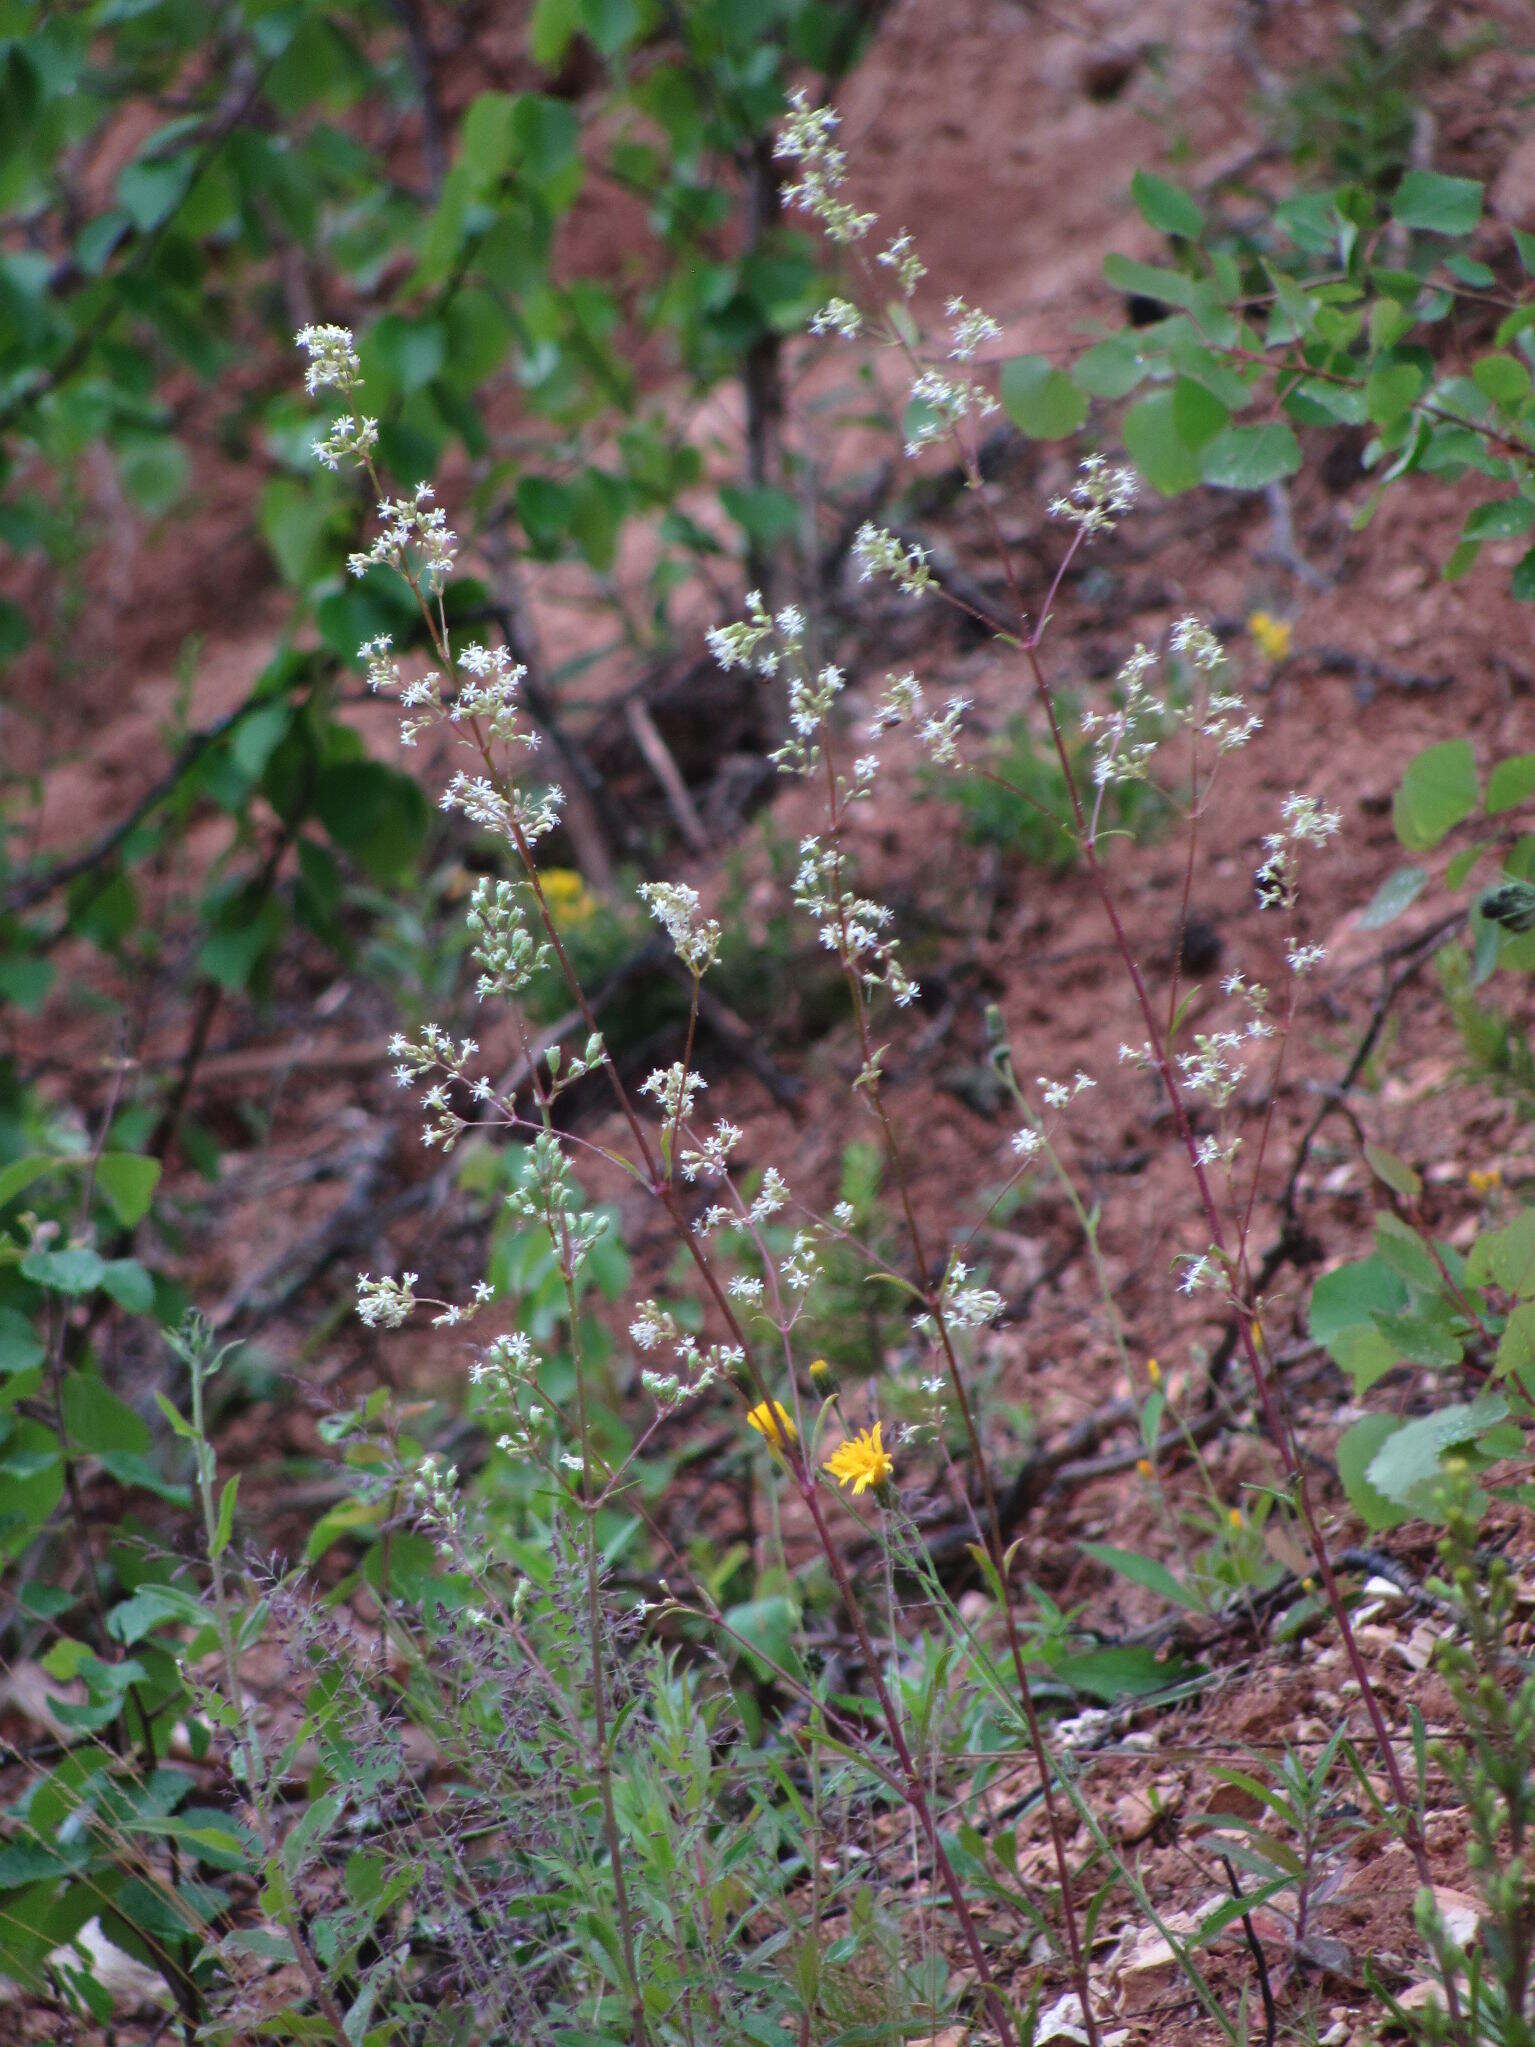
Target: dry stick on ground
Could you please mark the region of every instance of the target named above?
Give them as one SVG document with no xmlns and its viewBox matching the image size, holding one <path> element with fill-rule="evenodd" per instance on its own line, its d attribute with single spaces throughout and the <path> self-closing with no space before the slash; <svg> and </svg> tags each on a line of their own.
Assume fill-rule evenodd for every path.
<svg viewBox="0 0 1535 2047">
<path fill-rule="evenodd" d="M 677 764 L 641 696 L 631 695 L 624 704 L 624 718 L 636 745 L 665 797 L 674 822 L 689 850 L 696 854 L 706 853 L 710 846 L 709 836 Z"/>
<path fill-rule="evenodd" d="M 252 713 L 269 705 L 271 698 L 253 696 L 210 727 L 187 736 L 166 771 L 121 820 L 79 852 L 17 877 L 5 894 L 3 906 L 8 913 L 29 909 L 82 875 L 107 862 L 140 826 L 174 791 L 191 768 L 215 745 Z"/>
</svg>

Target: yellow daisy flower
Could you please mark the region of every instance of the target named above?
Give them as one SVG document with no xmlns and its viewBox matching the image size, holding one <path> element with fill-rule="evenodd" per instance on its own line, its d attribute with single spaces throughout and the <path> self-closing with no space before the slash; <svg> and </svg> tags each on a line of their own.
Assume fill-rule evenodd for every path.
<svg viewBox="0 0 1535 2047">
<path fill-rule="evenodd" d="M 1501 1188 L 1503 1177 L 1501 1167 L 1495 1165 L 1485 1169 L 1469 1169 L 1466 1175 L 1469 1185 L 1480 1196 Z"/>
<path fill-rule="evenodd" d="M 871 1429 L 847 1440 L 825 1462 L 824 1467 L 840 1484 L 851 1484 L 855 1496 L 873 1488 L 877 1492 L 889 1483 L 894 1473 L 893 1461 L 882 1444 L 881 1423 L 876 1422 Z"/>
<path fill-rule="evenodd" d="M 565 868 L 553 867 L 539 870 L 539 884 L 550 910 L 560 921 L 573 924 L 587 921 L 594 913 L 598 905 L 578 871 Z"/>
<path fill-rule="evenodd" d="M 797 1429 L 793 1419 L 781 1402 L 774 1400 L 760 1403 L 749 1411 L 746 1417 L 747 1423 L 773 1450 L 780 1451 L 797 1440 Z"/>
<path fill-rule="evenodd" d="M 1247 619 L 1247 630 L 1260 651 L 1269 661 L 1277 663 L 1285 659 L 1291 650 L 1292 628 L 1289 622 L 1277 618 L 1263 610 L 1256 610 Z"/>
</svg>

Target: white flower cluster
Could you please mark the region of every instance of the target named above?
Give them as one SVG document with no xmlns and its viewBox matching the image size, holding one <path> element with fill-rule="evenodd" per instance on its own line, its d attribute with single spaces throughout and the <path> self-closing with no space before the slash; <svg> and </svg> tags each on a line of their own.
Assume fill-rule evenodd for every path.
<svg viewBox="0 0 1535 2047">
<path fill-rule="evenodd" d="M 841 296 L 833 296 L 813 315 L 810 324 L 810 331 L 818 336 L 833 333 L 844 339 L 856 339 L 862 330 L 862 316 L 857 307 Z"/>
<path fill-rule="evenodd" d="M 357 1312 L 360 1320 L 370 1328 L 399 1329 L 409 1317 L 417 1303 L 413 1289 L 419 1277 L 415 1271 L 407 1271 L 401 1279 L 385 1276 L 375 1279 L 365 1272 L 357 1276 Z"/>
<path fill-rule="evenodd" d="M 852 551 L 860 566 L 860 581 L 869 581 L 877 574 L 887 576 L 904 594 L 915 597 L 924 595 L 934 584 L 925 549 L 916 543 L 907 543 L 886 529 L 866 521 L 856 532 Z"/>
<path fill-rule="evenodd" d="M 835 849 L 826 847 L 814 836 L 801 840 L 800 865 L 794 881 L 795 903 L 815 921 L 822 946 L 838 955 L 848 969 L 857 974 L 869 992 L 883 984 L 899 1007 L 908 1005 L 919 991 L 916 983 L 909 978 L 899 960 L 896 939 L 888 934 L 894 917 L 888 907 L 856 894 L 843 879 L 844 860 Z"/>
<path fill-rule="evenodd" d="M 440 808 L 460 811 L 470 823 L 516 845 L 519 856 L 557 828 L 564 797 L 559 785 L 548 785 L 529 791 L 514 785 L 509 796 L 486 777 L 457 772 L 439 798 Z"/>
<path fill-rule="evenodd" d="M 876 257 L 878 264 L 895 271 L 897 283 L 904 297 L 910 300 L 917 284 L 927 271 L 917 252 L 911 234 L 904 227 Z"/>
<path fill-rule="evenodd" d="M 501 1406 L 501 1428 L 496 1439 L 498 1448 L 509 1455 L 527 1456 L 548 1436 L 554 1419 L 537 1384 L 538 1356 L 529 1337 L 519 1330 L 498 1336 L 469 1366 L 470 1382 Z"/>
<path fill-rule="evenodd" d="M 1116 676 L 1118 703 L 1108 712 L 1085 711 L 1081 717 L 1081 729 L 1094 740 L 1092 779 L 1099 790 L 1144 779 L 1155 751 L 1176 717 L 1164 694 L 1149 687 L 1149 679 L 1157 669 L 1157 654 L 1139 642 Z"/>
<path fill-rule="evenodd" d="M 805 671 L 805 616 L 798 606 L 785 605 L 770 620 L 759 591 L 746 594 L 747 617 L 728 625 L 710 629 L 706 638 L 721 668 L 752 667 L 762 677 L 785 676 L 791 737 L 770 757 L 782 771 L 809 774 L 822 759 L 817 738 L 845 681 L 842 670 L 827 663 L 813 678 Z"/>
<path fill-rule="evenodd" d="M 435 1453 L 427 1453 L 422 1457 L 410 1489 L 419 1519 L 428 1530 L 433 1531 L 439 1555 L 450 1563 L 458 1556 L 461 1513 L 457 1465 L 445 1462 Z"/>
<path fill-rule="evenodd" d="M 905 447 L 908 457 L 914 456 L 952 431 L 964 420 L 985 418 L 999 410 L 997 399 L 983 385 L 949 377 L 934 367 L 920 372 L 913 382 L 909 396 L 917 408 L 916 418 L 911 422 Z"/>
<path fill-rule="evenodd" d="M 1084 1071 L 1079 1068 L 1070 1081 L 1055 1080 L 1043 1075 L 1036 1077 L 1042 1100 L 1047 1108 L 1056 1111 L 1063 1111 L 1082 1093 L 1095 1087 L 1097 1082 Z"/>
<path fill-rule="evenodd" d="M 1209 687 L 1191 714 L 1202 738 L 1213 745 L 1218 756 L 1245 745 L 1261 727 L 1262 719 L 1248 712 L 1244 699 L 1229 688 Z M 1197 617 L 1187 616 L 1175 622 L 1170 636 L 1173 652 L 1189 662 L 1199 676 L 1212 676 L 1223 672 L 1227 661 L 1225 650 L 1215 633 Z"/>
<path fill-rule="evenodd" d="M 1209 678 L 1223 674 L 1228 658 L 1214 631 L 1195 617 L 1184 617 L 1176 622 L 1170 635 L 1172 651 L 1191 666 L 1197 683 L 1187 704 L 1174 702 L 1165 689 L 1153 684 L 1159 657 L 1140 643 L 1116 675 L 1117 703 L 1112 711 L 1083 713 L 1082 730 L 1094 738 L 1093 782 L 1099 790 L 1145 779 L 1152 756 L 1169 733 L 1187 724 L 1213 749 L 1217 758 L 1246 744 L 1260 727 L 1261 720 L 1248 712 L 1243 698 L 1227 686 L 1214 685 Z"/>
<path fill-rule="evenodd" d="M 448 714 L 456 724 L 471 720 L 481 726 L 484 737 L 514 744 L 531 751 L 539 745 L 538 736 L 518 723 L 518 690 L 526 675 L 525 665 L 514 663 L 506 647 L 489 648 L 473 642 L 460 650 L 456 661 L 465 678 Z"/>
<path fill-rule="evenodd" d="M 727 1119 L 717 1121 L 713 1131 L 699 1140 L 697 1145 L 683 1150 L 680 1161 L 684 1177 L 691 1183 L 699 1179 L 716 1180 L 723 1178 L 728 1171 L 731 1156 L 743 1137 L 742 1127 Z"/>
<path fill-rule="evenodd" d="M 327 324 L 306 326 L 295 335 L 295 345 L 309 357 L 305 375 L 306 389 L 311 397 L 326 389 L 335 389 L 345 397 L 353 397 L 360 387 L 361 369 L 351 330 L 342 326 Z M 313 453 L 325 467 L 336 471 L 345 459 L 364 465 L 378 441 L 378 420 L 372 417 L 342 413 L 333 419 L 325 436 L 313 443 Z"/>
<path fill-rule="evenodd" d="M 1002 329 L 993 317 L 969 305 L 961 296 L 952 296 L 947 303 L 945 312 L 951 326 L 949 354 L 956 360 L 967 361 L 973 358 L 981 347 L 1001 339 Z"/>
<path fill-rule="evenodd" d="M 707 1083 L 699 1074 L 676 1060 L 669 1067 L 654 1069 L 639 1087 L 639 1093 L 656 1100 L 663 1122 L 668 1126 L 685 1122 L 691 1117 L 699 1093 L 706 1091 Z"/>
<path fill-rule="evenodd" d="M 553 948 L 546 939 L 534 939 L 524 908 L 521 886 L 504 879 L 480 878 L 475 884 L 465 922 L 472 936 L 472 956 L 482 970 L 476 986 L 479 998 L 515 995 L 526 989 L 536 974 L 547 968 L 553 959 Z"/>
<path fill-rule="evenodd" d="M 1264 837 L 1264 858 L 1255 877 L 1255 889 L 1260 907 L 1294 911 L 1298 898 L 1301 848 L 1323 848 L 1341 828 L 1341 814 L 1307 793 L 1292 792 L 1281 804 L 1281 829 Z M 1287 942 L 1286 957 L 1291 973 L 1299 976 L 1313 971 L 1325 958 L 1325 949 L 1318 944 L 1302 942 L 1292 933 Z"/>
<path fill-rule="evenodd" d="M 702 1351 L 690 1334 L 681 1329 L 674 1315 L 649 1298 L 639 1304 L 628 1333 L 638 1349 L 647 1354 L 669 1347 L 677 1369 L 664 1372 L 648 1366 L 641 1373 L 643 1387 L 663 1410 L 673 1409 L 719 1380 L 739 1371 L 745 1361 L 745 1352 L 735 1345 L 712 1345 Z"/>
<path fill-rule="evenodd" d="M 572 1282 L 609 1226 L 609 1217 L 600 1211 L 584 1209 L 566 1156 L 557 1137 L 542 1129 L 528 1149 L 523 1178 L 506 1196 L 506 1208 L 514 1217 L 543 1226 L 562 1271 Z"/>
<path fill-rule="evenodd" d="M 1182 1088 L 1188 1093 L 1205 1098 L 1218 1108 L 1226 1105 L 1246 1075 L 1246 1056 L 1253 1042 L 1271 1037 L 1273 1027 L 1265 1018 L 1252 1017 L 1244 1029 L 1195 1033 L 1190 1050 L 1176 1054 Z"/>
<path fill-rule="evenodd" d="M 333 419 L 326 434 L 312 443 L 312 452 L 321 465 L 333 471 L 339 470 L 343 460 L 363 465 L 378 443 L 378 420 L 373 416 L 342 414 Z"/>
<path fill-rule="evenodd" d="M 400 1087 L 424 1086 L 419 1100 L 431 1119 L 423 1128 L 423 1146 L 451 1151 L 467 1125 L 449 1104 L 447 1082 L 459 1081 L 478 1105 L 490 1101 L 495 1090 L 486 1075 L 472 1075 L 468 1069 L 479 1048 L 475 1040 L 467 1037 L 456 1044 L 445 1030 L 434 1023 L 426 1023 L 416 1040 L 398 1032 L 390 1041 L 389 1054 L 396 1062 L 393 1075 Z"/>
<path fill-rule="evenodd" d="M 701 901 L 697 890 L 686 884 L 664 882 L 642 884 L 638 891 L 647 908 L 671 939 L 678 958 L 696 977 L 705 973 L 717 960 L 722 933 L 719 921 L 700 915 Z"/>
<path fill-rule="evenodd" d="M 724 670 L 753 667 L 762 678 L 774 677 L 780 664 L 779 650 L 774 637 L 775 622 L 768 614 L 760 590 L 750 590 L 745 596 L 746 618 L 728 625 L 710 627 L 706 633 L 706 641 L 718 665 Z M 803 633 L 803 617 L 796 607 L 785 607 L 778 615 L 777 628 L 786 640 L 797 641 Z"/>
<path fill-rule="evenodd" d="M 407 679 L 394 655 L 392 637 L 386 634 L 369 639 L 359 646 L 357 658 L 364 671 L 369 689 L 378 694 L 396 695 L 401 710 L 408 714 L 401 719 L 401 744 L 414 747 L 419 732 L 437 721 L 443 712 L 435 674 Z"/>
<path fill-rule="evenodd" d="M 352 331 L 344 326 L 332 324 L 312 324 L 304 327 L 295 335 L 295 345 L 309 357 L 305 375 L 305 389 L 312 397 L 325 389 L 332 388 L 349 394 L 360 381 L 361 367 Z"/>
<path fill-rule="evenodd" d="M 368 550 L 352 552 L 347 563 L 352 574 L 360 577 L 376 566 L 392 568 L 428 597 L 441 592 L 456 560 L 456 534 L 446 525 L 446 514 L 432 502 L 436 494 L 428 483 L 420 482 L 410 497 L 380 500 L 378 507 L 381 529 Z"/>
<path fill-rule="evenodd" d="M 839 118 L 830 107 L 812 107 L 803 90 L 791 94 L 789 111 L 775 144 L 775 157 L 799 164 L 798 182 L 785 188 L 783 200 L 816 218 L 832 241 L 847 246 L 865 237 L 874 224 L 875 215 L 859 211 L 837 196 L 846 179 L 846 155 L 832 139 Z"/>
<path fill-rule="evenodd" d="M 1092 454 L 1082 460 L 1078 478 L 1067 495 L 1052 500 L 1049 507 L 1051 515 L 1078 525 L 1086 538 L 1112 531 L 1119 518 L 1132 509 L 1137 492 L 1137 478 L 1129 467 L 1110 467 L 1100 455 Z"/>
<path fill-rule="evenodd" d="M 886 687 L 867 729 L 870 739 L 878 740 L 885 732 L 907 724 L 916 724 L 916 738 L 935 766 L 952 766 L 958 762 L 958 745 L 964 714 L 973 706 L 970 697 L 951 695 L 941 712 L 928 712 L 922 686 L 910 672 L 900 677 L 886 676 Z"/>
<path fill-rule="evenodd" d="M 995 1321 L 1005 1308 L 1004 1296 L 992 1289 L 976 1285 L 966 1262 L 956 1258 L 949 1265 L 939 1286 L 938 1305 L 945 1327 L 952 1332 L 980 1329 Z M 913 1318 L 913 1327 L 927 1342 L 937 1342 L 939 1335 L 938 1323 L 933 1315 L 924 1311 Z"/>
</svg>

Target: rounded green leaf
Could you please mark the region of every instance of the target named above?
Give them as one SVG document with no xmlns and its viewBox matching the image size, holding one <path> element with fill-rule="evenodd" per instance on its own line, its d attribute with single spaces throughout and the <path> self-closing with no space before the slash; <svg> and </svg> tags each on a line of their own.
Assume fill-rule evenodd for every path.
<svg viewBox="0 0 1535 2047">
<path fill-rule="evenodd" d="M 1475 228 L 1482 210 L 1483 187 L 1480 181 L 1413 168 L 1405 173 L 1390 206 L 1394 218 L 1404 225 L 1446 235 L 1466 235 Z"/>
<path fill-rule="evenodd" d="M 1055 368 L 1043 355 L 1025 355 L 1005 362 L 1000 373 L 1000 399 L 1009 418 L 1028 438 L 1059 439 L 1077 431 L 1087 418 L 1087 398 L 1069 376 Z"/>
<path fill-rule="evenodd" d="M 1393 823 L 1399 840 L 1409 851 L 1425 851 L 1438 844 L 1451 829 L 1473 813 L 1480 801 L 1474 755 L 1470 740 L 1458 737 L 1423 750 L 1407 765 L 1393 803 Z"/>
<path fill-rule="evenodd" d="M 1132 178 L 1131 193 L 1137 207 L 1148 224 L 1162 233 L 1196 239 L 1202 234 L 1204 222 L 1202 211 L 1194 200 L 1184 191 L 1153 173 L 1138 169 Z"/>
<path fill-rule="evenodd" d="M 1221 488 L 1253 491 L 1294 473 L 1300 468 L 1301 457 L 1298 442 L 1292 429 L 1281 421 L 1259 425 L 1227 427 L 1206 444 L 1200 456 L 1200 471 L 1205 483 Z"/>
</svg>

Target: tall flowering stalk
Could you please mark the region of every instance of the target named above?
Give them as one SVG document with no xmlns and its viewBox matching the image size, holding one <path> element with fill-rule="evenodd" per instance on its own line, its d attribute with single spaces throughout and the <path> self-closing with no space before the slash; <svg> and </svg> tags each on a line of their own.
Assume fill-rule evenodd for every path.
<svg viewBox="0 0 1535 2047">
<path fill-rule="evenodd" d="M 1170 1015 L 1159 1018 L 1123 922 L 1098 838 L 1105 789 L 1143 774 L 1162 739 L 1180 723 L 1188 728 L 1193 762 L 1189 811 L 1191 834 L 1220 757 L 1246 743 L 1260 725 L 1227 681 L 1225 654 L 1207 627 L 1190 618 L 1174 629 L 1173 648 L 1193 668 L 1198 688 L 1181 712 L 1149 680 L 1156 658 L 1140 647 L 1118 676 L 1118 706 L 1087 723 L 1096 740 L 1091 790 L 1082 787 L 1040 651 L 1056 599 L 1078 552 L 1133 507 L 1134 474 L 1089 456 L 1071 490 L 1049 508 L 1075 529 L 1032 622 L 1019 576 L 982 483 L 977 427 L 996 405 L 982 385 L 942 375 L 920 357 L 915 321 L 902 303 L 873 318 L 849 300 L 837 300 L 838 314 L 820 328 L 843 336 L 874 335 L 903 352 L 912 370 L 910 398 L 920 420 L 916 443 L 945 438 L 979 503 L 1013 606 L 1017 637 L 1065 784 L 1077 844 L 1135 996 L 1147 1038 L 1121 1055 L 1155 1072 L 1166 1091 L 1208 1234 L 1208 1248 L 1187 1264 L 1184 1289 L 1215 1284 L 1227 1293 L 1266 1429 L 1280 1457 L 1423 1881 L 1430 1879 L 1414 1810 L 1378 1694 L 1358 1647 L 1312 1499 L 1304 1462 L 1282 1396 L 1264 1360 L 1261 1315 L 1247 1255 L 1249 1230 L 1298 981 L 1320 964 L 1323 950 L 1293 929 L 1286 943 L 1286 1024 L 1270 1079 L 1268 1110 L 1247 1197 L 1233 1229 L 1224 1218 L 1211 1175 L 1231 1168 L 1235 1145 L 1197 1137 L 1188 1108 L 1197 1093 L 1224 1107 L 1240 1078 L 1249 1040 L 1270 1036 L 1266 993 L 1237 978 L 1226 987 L 1251 1012 L 1243 1029 L 1197 1040 L 1191 1053 L 1174 1055 Z M 836 116 L 797 98 L 778 146 L 800 166 L 800 181 L 786 196 L 819 221 L 831 240 L 848 250 L 873 295 L 879 283 L 863 245 L 877 222 L 839 197 L 848 166 L 835 138 Z M 1292 918 L 1298 904 L 1301 855 L 1331 839 L 1341 820 L 1309 794 L 1296 792 L 1283 805 L 1279 829 L 1268 837 L 1257 885 L 1262 905 Z M 949 358 L 966 362 L 1000 330 L 957 300 L 949 302 Z M 881 572 L 915 595 L 909 552 L 890 536 L 874 532 L 861 546 L 866 573 Z M 894 274 L 906 302 L 926 269 L 905 231 L 873 259 Z"/>
<path fill-rule="evenodd" d="M 793 1374 L 784 1292 L 804 1293 L 819 1265 L 817 1245 L 803 1232 L 780 1269 L 761 1228 L 786 1203 L 787 1189 L 774 1172 L 749 1201 L 731 1177 L 730 1156 L 742 1133 L 728 1122 L 700 1131 L 694 1116 L 705 1082 L 690 1064 L 701 978 L 715 959 L 720 932 L 685 885 L 653 884 L 644 897 L 694 981 L 684 1057 L 651 1075 L 639 1092 L 655 1101 L 662 1123 L 653 1135 L 606 1049 L 590 1002 L 566 951 L 533 852 L 558 823 L 561 793 L 518 774 L 537 739 L 521 719 L 517 691 L 523 674 L 502 648 L 451 647 L 442 593 L 455 561 L 456 541 L 425 482 L 400 500 L 386 495 L 375 464 L 376 422 L 360 412 L 361 367 L 348 331 L 327 326 L 300 332 L 311 394 L 333 389 L 350 406 L 316 445 L 317 458 L 334 469 L 349 460 L 364 472 L 378 502 L 379 532 L 370 547 L 351 555 L 353 573 L 392 567 L 415 596 L 434 663 L 428 675 L 407 676 L 389 639 L 370 640 L 358 652 L 372 689 L 400 703 L 404 744 L 438 723 L 454 728 L 473 765 L 452 776 L 440 801 L 508 845 L 531 903 L 504 881 L 481 880 L 469 916 L 481 998 L 500 997 L 511 1006 L 531 1076 L 536 1113 L 531 1116 L 476 1069 L 477 1042 L 453 1040 L 435 1024 L 393 1045 L 398 1080 L 421 1091 L 426 1145 L 450 1150 L 467 1124 L 451 1104 L 457 1088 L 507 1129 L 533 1137 L 551 1186 L 557 1174 L 552 1106 L 576 1078 L 602 1070 L 634 1147 L 628 1157 L 594 1146 L 606 1161 L 631 1175 L 665 1211 L 730 1339 L 703 1349 L 654 1303 L 643 1303 L 631 1331 L 641 1350 L 671 1349 L 674 1370 L 646 1372 L 644 1382 L 663 1410 L 677 1407 L 717 1381 L 746 1381 L 774 1448 L 799 1494 L 849 1620 L 896 1764 L 895 1776 L 950 1904 L 1001 2047 L 1016 2047 L 1017 2031 L 951 1861 L 823 1502 L 823 1487 Z M 794 1418 L 786 1419 L 708 1245 L 709 1234 L 727 1223 L 745 1226 L 765 1260 Z M 803 889 L 834 918 L 839 949 L 870 987 L 884 981 L 899 1002 L 911 994 L 884 929 L 890 914 L 847 890 L 840 852 L 823 865 L 807 855 Z M 588 1033 L 583 1053 L 567 1063 L 557 1047 L 537 1059 L 520 1001 L 539 965 L 556 960 Z M 591 1444 L 583 1374 L 577 1360 L 578 1463 L 588 1531 L 588 1619 L 596 1716 L 606 1729 L 594 1542 Z M 649 2042 L 610 1782 L 598 1781 L 618 1906 L 635 2047 Z M 418 1304 L 413 1274 L 359 1280 L 359 1312 L 374 1325 L 400 1327 Z M 511 1361 L 504 1338 L 487 1347 L 479 1366 L 508 1376 L 507 1392 L 530 1427 L 537 1408 L 531 1353 Z M 828 670 L 801 700 L 790 691 L 792 736 L 783 756 L 786 765 L 835 697 L 840 679 Z M 551 1201 L 544 1216 L 575 1321 L 577 1248 L 564 1195 Z M 695 1225 L 686 1213 L 678 1178 L 720 1181 L 728 1194 Z M 479 1289 L 466 1303 L 436 1303 L 438 1323 L 465 1324 L 489 1304 Z M 754 631 L 803 632 L 797 613 L 770 623 L 757 605 Z"/>
</svg>

